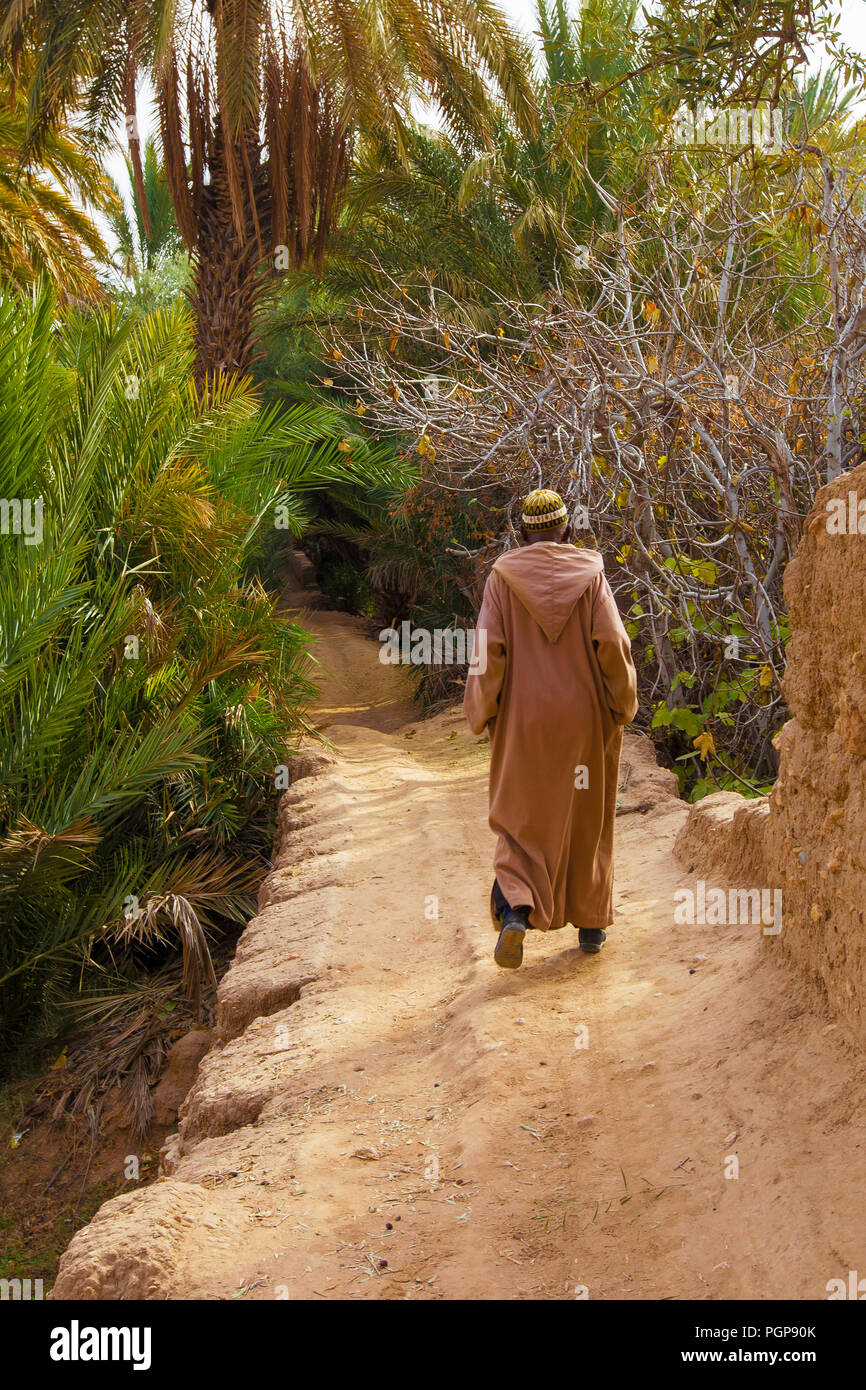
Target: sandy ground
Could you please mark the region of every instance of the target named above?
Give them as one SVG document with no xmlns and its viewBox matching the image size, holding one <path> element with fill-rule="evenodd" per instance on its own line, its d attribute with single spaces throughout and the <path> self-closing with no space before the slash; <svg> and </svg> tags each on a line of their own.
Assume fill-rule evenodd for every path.
<svg viewBox="0 0 866 1390">
<path fill-rule="evenodd" d="M 488 907 L 492 842 L 486 820 L 487 746 L 469 733 L 457 709 L 427 721 L 414 720 L 401 673 L 378 662 L 378 649 L 352 618 L 314 608 L 307 614 L 324 668 L 321 720 L 339 753 L 333 765 L 293 786 L 287 843 L 225 989 L 258 997 L 261 1016 L 238 1020 L 203 1064 L 162 1183 L 107 1205 L 64 1258 L 57 1293 L 104 1296 L 141 1291 L 181 1298 L 519 1299 L 826 1298 L 826 1281 L 866 1267 L 864 1072 L 862 1054 L 756 927 L 674 926 L 674 891 L 692 881 L 671 855 L 672 841 L 686 814 L 639 736 L 626 737 L 617 851 L 616 923 L 600 956 L 579 953 L 574 930 L 529 935 L 523 969 L 497 970 Z M 296 958 L 301 984 L 291 993 L 263 987 Z"/>
</svg>

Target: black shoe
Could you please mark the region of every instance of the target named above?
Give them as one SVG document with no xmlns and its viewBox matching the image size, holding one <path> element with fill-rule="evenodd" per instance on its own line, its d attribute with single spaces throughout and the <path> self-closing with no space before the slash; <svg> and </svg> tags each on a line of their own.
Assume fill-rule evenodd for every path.
<svg viewBox="0 0 866 1390">
<path fill-rule="evenodd" d="M 516 969 L 522 964 L 524 936 L 528 926 L 529 908 L 508 908 L 503 915 L 501 929 L 493 957 L 499 967 L 509 969 Z"/>
<path fill-rule="evenodd" d="M 491 895 L 491 916 L 494 927 L 498 930 L 501 926 L 504 913 L 509 910 L 509 905 L 500 888 L 497 880 L 494 880 Z"/>
<path fill-rule="evenodd" d="M 580 949 L 588 953 L 596 953 L 601 950 L 606 940 L 606 932 L 602 929 L 591 929 L 579 928 L 579 943 Z"/>
</svg>

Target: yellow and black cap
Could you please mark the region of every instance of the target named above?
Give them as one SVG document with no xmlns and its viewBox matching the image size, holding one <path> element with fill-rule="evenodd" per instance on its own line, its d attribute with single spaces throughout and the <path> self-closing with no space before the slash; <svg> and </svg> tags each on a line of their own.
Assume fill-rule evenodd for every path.
<svg viewBox="0 0 866 1390">
<path fill-rule="evenodd" d="M 522 524 L 528 530 L 540 530 L 556 528 L 568 520 L 568 512 L 560 495 L 555 491 L 547 489 L 538 489 L 528 494 L 524 501 L 522 512 Z"/>
</svg>

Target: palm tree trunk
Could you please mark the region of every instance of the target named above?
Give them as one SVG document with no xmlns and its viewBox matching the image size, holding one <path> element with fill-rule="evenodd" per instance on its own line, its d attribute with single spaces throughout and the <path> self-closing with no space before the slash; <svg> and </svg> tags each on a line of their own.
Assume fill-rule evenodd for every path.
<svg viewBox="0 0 866 1390">
<path fill-rule="evenodd" d="M 196 323 L 195 337 L 196 349 L 195 374 L 200 386 L 219 371 L 244 374 L 248 372 L 255 357 L 253 322 L 256 306 L 265 286 L 258 243 L 251 227 L 241 236 L 234 221 L 223 160 L 217 159 L 211 162 L 211 181 L 203 188 L 198 212 L 194 284 L 190 295 Z"/>
<path fill-rule="evenodd" d="M 124 79 L 124 100 L 126 128 L 131 165 L 132 163 L 134 193 L 141 221 L 146 246 L 141 248 L 143 257 L 147 264 L 147 251 L 152 238 L 152 228 L 145 186 L 141 157 L 140 138 L 137 117 L 136 82 L 136 69 L 134 53 L 131 49 L 128 59 Z"/>
</svg>

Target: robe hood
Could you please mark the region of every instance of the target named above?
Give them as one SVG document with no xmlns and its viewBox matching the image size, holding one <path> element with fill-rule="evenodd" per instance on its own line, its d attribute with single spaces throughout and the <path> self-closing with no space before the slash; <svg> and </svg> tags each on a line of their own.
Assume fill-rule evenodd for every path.
<svg viewBox="0 0 866 1390">
<path fill-rule="evenodd" d="M 553 644 L 558 640 L 577 602 L 596 576 L 603 572 L 603 558 L 596 550 L 578 549 L 567 543 L 537 542 L 508 552 L 497 560 L 493 567 Z"/>
</svg>

